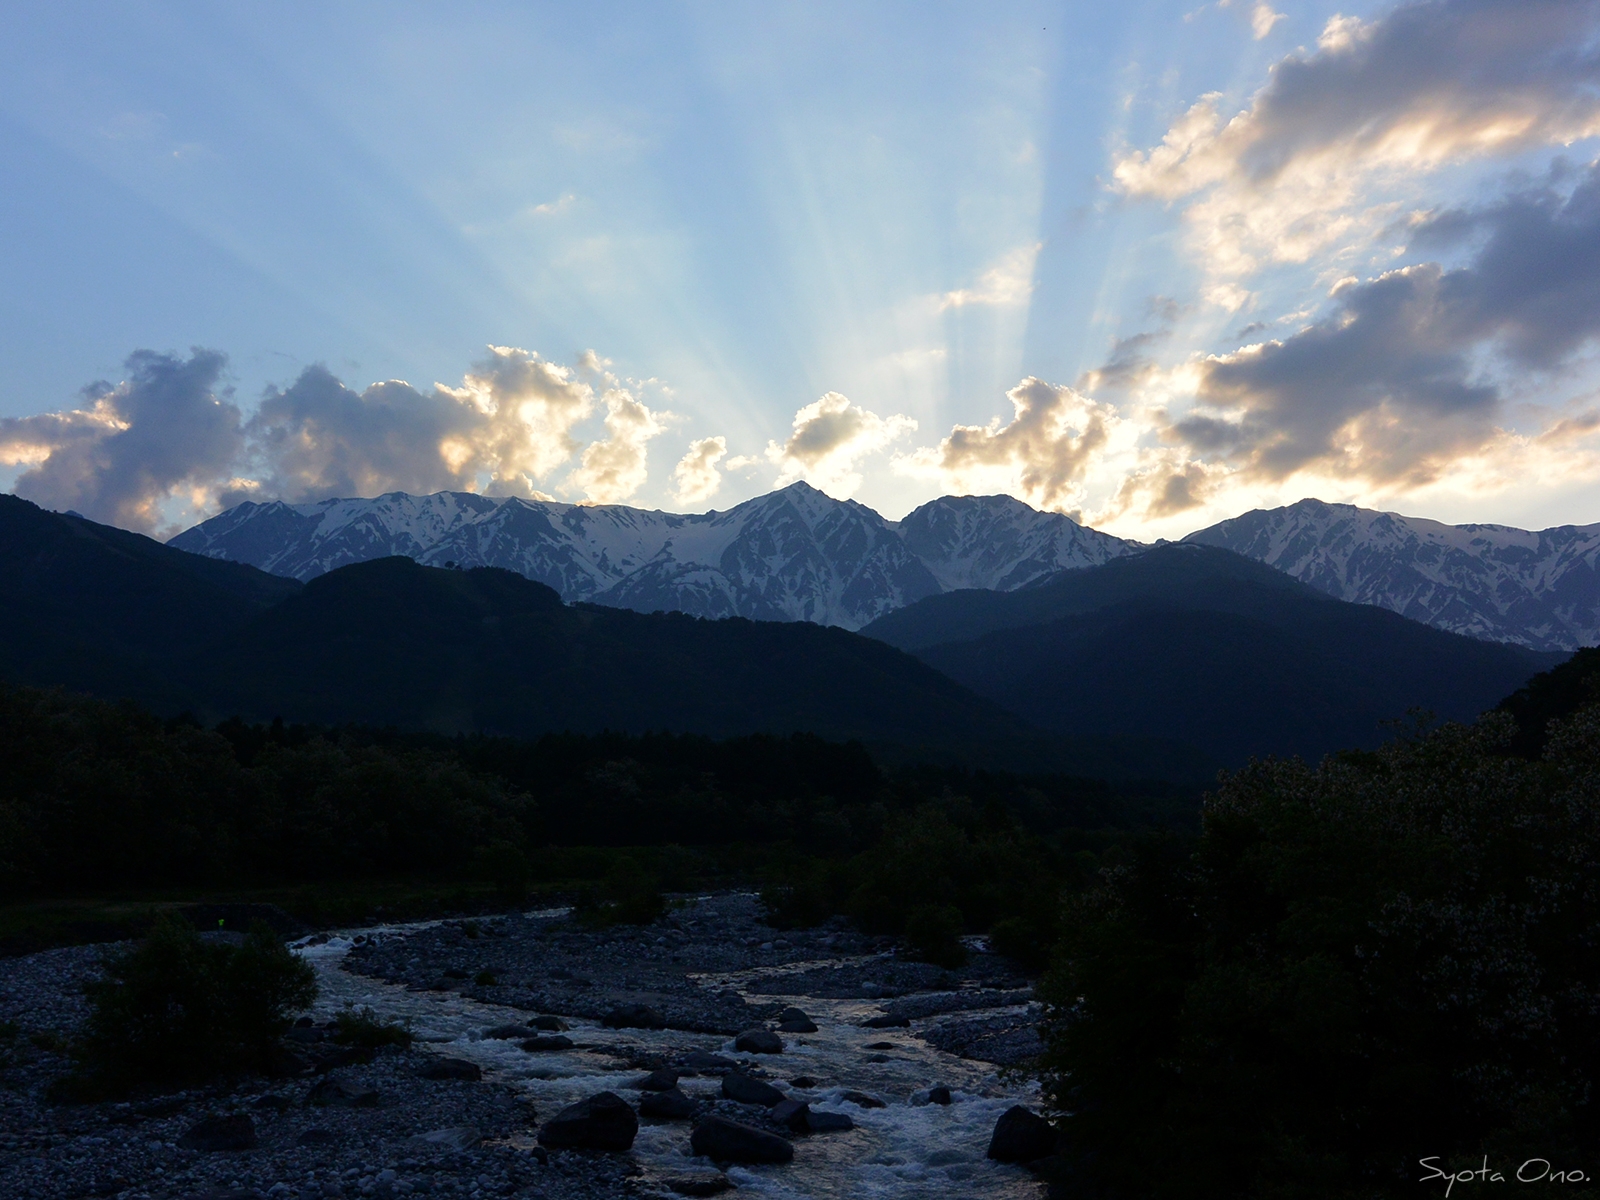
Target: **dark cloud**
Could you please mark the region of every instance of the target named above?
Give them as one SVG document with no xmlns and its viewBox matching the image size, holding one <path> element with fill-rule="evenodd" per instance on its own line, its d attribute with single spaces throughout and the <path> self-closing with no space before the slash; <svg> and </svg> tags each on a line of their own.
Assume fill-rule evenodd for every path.
<svg viewBox="0 0 1600 1200">
<path fill-rule="evenodd" d="M 148 351 L 137 352 L 127 360 L 128 379 L 116 386 L 97 384 L 85 390 L 83 407 L 65 412 L 0 420 L 0 454 L 11 461 L 35 462 L 16 481 L 15 492 L 50 509 L 78 511 L 96 520 L 152 533 L 162 524 L 161 505 L 180 490 L 208 491 L 232 469 L 244 446 L 240 411 L 218 384 L 226 359 L 221 353 L 196 348 L 187 359 Z"/>
<path fill-rule="evenodd" d="M 1596 43 L 1597 6 L 1589 0 L 1438 0 L 1401 6 L 1368 25 L 1336 17 L 1321 38 L 1322 54 L 1285 58 L 1251 108 L 1249 137 L 1239 148 L 1238 163 L 1257 183 L 1271 180 L 1292 160 L 1338 147 L 1348 152 L 1383 145 L 1399 135 L 1424 152 L 1448 153 L 1454 147 L 1505 142 L 1508 147 L 1568 139 L 1573 133 L 1592 131 L 1596 117 L 1600 64 Z"/>
<path fill-rule="evenodd" d="M 1432 478 L 1451 454 L 1480 445 L 1491 434 L 1503 397 L 1482 368 L 1486 352 L 1519 368 L 1553 372 L 1600 333 L 1600 170 L 1590 168 L 1566 195 L 1552 187 L 1527 190 L 1474 212 L 1442 214 L 1419 232 L 1424 243 L 1477 238 L 1468 263 L 1452 271 L 1427 262 L 1340 289 L 1333 313 L 1295 336 L 1204 362 L 1197 396 L 1206 408 L 1172 425 L 1172 434 L 1196 451 L 1224 455 L 1269 478 L 1280 478 L 1309 464 L 1381 480 Z"/>
<path fill-rule="evenodd" d="M 269 391 L 247 429 L 264 471 L 263 488 L 267 493 L 295 502 L 333 497 L 374 495 L 395 489 L 423 494 L 460 486 L 471 477 L 452 470 L 439 451 L 440 444 L 472 420 L 459 403 L 394 380 L 375 384 L 359 393 L 346 386 L 320 364 L 306 369 L 289 389 Z M 459 466 L 476 468 L 476 456 Z"/>
</svg>

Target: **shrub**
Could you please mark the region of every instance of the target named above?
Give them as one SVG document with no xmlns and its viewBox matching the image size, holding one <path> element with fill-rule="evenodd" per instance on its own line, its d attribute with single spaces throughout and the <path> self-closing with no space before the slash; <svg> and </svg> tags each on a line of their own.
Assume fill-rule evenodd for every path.
<svg viewBox="0 0 1600 1200">
<path fill-rule="evenodd" d="M 924 905 L 912 910 L 907 920 L 906 936 L 915 956 L 921 960 L 950 969 L 958 968 L 966 962 L 966 950 L 960 939 L 963 929 L 963 920 L 960 910 L 950 905 Z"/>
<path fill-rule="evenodd" d="M 336 1015 L 333 1022 L 335 1027 L 333 1038 L 336 1042 L 363 1048 L 374 1049 L 392 1045 L 403 1048 L 412 1044 L 413 1036 L 408 1027 L 396 1022 L 385 1021 L 368 1005 L 360 1009 L 348 1008 Z"/>
<path fill-rule="evenodd" d="M 1047 1092 L 1057 1110 L 1079 1186 L 1106 1197 L 1367 1197 L 1411 1195 L 1424 1157 L 1456 1171 L 1489 1163 L 1510 1173 L 1527 1158 L 1590 1164 L 1600 1150 L 1594 1081 L 1600 1067 L 1600 706 L 1553 724 L 1542 762 L 1504 753 L 1517 727 L 1501 713 L 1309 766 L 1296 760 L 1257 762 L 1227 779 L 1208 803 L 1198 844 L 1153 838 L 1111 871 L 1065 921 L 1063 949 L 1039 992 L 1047 1004 Z"/>
<path fill-rule="evenodd" d="M 139 946 L 102 962 L 103 977 L 85 986 L 91 1009 L 85 1035 L 77 1048 L 82 1082 L 90 1091 L 118 1092 L 141 1084 L 195 1081 L 226 1072 L 270 1068 L 294 1013 L 309 1007 L 317 995 L 313 968 L 289 951 L 265 924 L 255 925 L 241 946 L 201 939 L 190 925 L 176 917 L 164 917 Z"/>
<path fill-rule="evenodd" d="M 623 857 L 617 861 L 608 873 L 599 892 L 586 890 L 574 906 L 575 914 L 582 923 L 596 928 L 620 924 L 648 925 L 658 919 L 666 910 L 666 903 L 661 891 L 658 877 L 644 870 L 630 857 Z"/>
</svg>

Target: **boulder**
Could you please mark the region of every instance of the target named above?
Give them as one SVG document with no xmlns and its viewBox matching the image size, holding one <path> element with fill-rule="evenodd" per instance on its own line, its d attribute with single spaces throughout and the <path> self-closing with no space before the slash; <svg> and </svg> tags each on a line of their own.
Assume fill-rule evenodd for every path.
<svg viewBox="0 0 1600 1200">
<path fill-rule="evenodd" d="M 793 1099 L 786 1099 L 772 1106 L 769 1113 L 771 1119 L 795 1132 L 809 1132 L 810 1107 L 806 1102 Z"/>
<path fill-rule="evenodd" d="M 454 981 L 464 980 L 470 977 L 470 972 L 463 968 L 457 967 L 445 969 L 443 973 L 443 978 Z"/>
<path fill-rule="evenodd" d="M 640 1091 L 665 1091 L 676 1087 L 679 1080 L 679 1072 L 670 1068 L 660 1068 L 653 1071 L 638 1081 L 634 1086 Z"/>
<path fill-rule="evenodd" d="M 868 1064 L 880 1064 L 892 1061 L 891 1056 L 880 1053 L 864 1056 L 863 1061 Z"/>
<path fill-rule="evenodd" d="M 903 1028 L 908 1027 L 910 1023 L 909 1018 L 889 1015 L 882 1015 L 870 1018 L 863 1023 L 863 1027 L 872 1029 Z"/>
<path fill-rule="evenodd" d="M 602 1018 L 602 1025 L 608 1028 L 637 1028 L 651 1030 L 660 1030 L 666 1027 L 665 1019 L 660 1012 L 648 1006 L 637 1004 L 617 1006 Z"/>
<path fill-rule="evenodd" d="M 454 1058 L 439 1058 L 425 1065 L 419 1072 L 420 1077 L 431 1080 L 455 1080 L 476 1082 L 482 1080 L 482 1071 L 478 1065 L 466 1060 Z"/>
<path fill-rule="evenodd" d="M 639 1110 L 640 1116 L 668 1120 L 684 1120 L 693 1117 L 698 1107 L 692 1099 L 679 1089 L 675 1087 L 664 1091 L 645 1092 L 640 1099 Z"/>
<path fill-rule="evenodd" d="M 496 1040 L 513 1040 L 529 1038 L 534 1035 L 535 1029 L 527 1025 L 511 1024 L 504 1024 L 484 1031 L 481 1036 L 485 1039 Z"/>
<path fill-rule="evenodd" d="M 1049 1156 L 1055 1149 L 1055 1133 L 1047 1120 L 1023 1106 L 1017 1105 L 1007 1110 L 997 1121 L 987 1153 L 987 1157 L 1000 1162 L 1015 1163 L 1029 1162 Z"/>
<path fill-rule="evenodd" d="M 887 1041 L 877 1041 L 879 1042 L 869 1043 L 864 1046 L 864 1049 L 871 1050 L 890 1050 L 899 1048 L 896 1043 Z"/>
<path fill-rule="evenodd" d="M 555 1034 L 537 1036 L 526 1040 L 521 1043 L 521 1049 L 526 1052 L 535 1053 L 565 1050 L 573 1048 L 574 1044 L 572 1040 L 564 1035 Z"/>
<path fill-rule="evenodd" d="M 307 1104 L 324 1107 L 376 1107 L 380 1096 L 375 1088 L 353 1083 L 329 1075 L 312 1087 L 307 1097 Z"/>
<path fill-rule="evenodd" d="M 771 1107 L 781 1102 L 786 1098 L 783 1092 L 769 1084 L 753 1078 L 741 1072 L 733 1071 L 723 1076 L 721 1089 L 723 1097 L 741 1103 Z"/>
<path fill-rule="evenodd" d="M 750 1164 L 780 1164 L 792 1161 L 794 1152 L 791 1144 L 782 1137 L 715 1115 L 709 1115 L 695 1126 L 691 1135 L 691 1147 L 694 1153 L 719 1162 Z"/>
<path fill-rule="evenodd" d="M 540 1015 L 531 1019 L 529 1024 L 536 1029 L 552 1032 L 563 1032 L 570 1028 L 567 1022 L 558 1017 L 549 1015 Z"/>
<path fill-rule="evenodd" d="M 785 1008 L 779 1015 L 777 1029 L 781 1033 L 814 1033 L 818 1031 L 817 1025 L 806 1013 L 795 1007 Z"/>
<path fill-rule="evenodd" d="M 849 1090 L 842 1093 L 840 1099 L 843 1101 L 852 1103 L 864 1108 L 887 1108 L 886 1102 L 872 1095 L 853 1090 Z"/>
<path fill-rule="evenodd" d="M 733 1060 L 720 1055 L 703 1051 L 692 1051 L 682 1057 L 679 1061 L 680 1068 L 698 1072 L 715 1072 L 735 1069 L 737 1065 Z"/>
<path fill-rule="evenodd" d="M 854 1123 L 847 1114 L 811 1110 L 806 1114 L 807 1130 L 812 1133 L 848 1131 L 854 1129 Z"/>
<path fill-rule="evenodd" d="M 440 1129 L 407 1138 L 402 1144 L 409 1152 L 460 1152 L 476 1146 L 482 1138 L 477 1129 L 467 1126 Z"/>
<path fill-rule="evenodd" d="M 256 1148 L 257 1138 L 253 1121 L 248 1115 L 236 1114 L 205 1119 L 190 1127 L 179 1139 L 177 1144 L 183 1149 L 207 1152 L 240 1151 Z"/>
<path fill-rule="evenodd" d="M 638 1120 L 633 1110 L 622 1098 L 611 1092 L 603 1092 L 564 1108 L 541 1126 L 538 1133 L 539 1143 L 552 1149 L 585 1149 L 618 1152 L 624 1152 L 632 1146 L 638 1127 Z"/>
<path fill-rule="evenodd" d="M 810 1089 L 817 1086 L 817 1080 L 812 1077 L 804 1075 L 800 1075 L 790 1079 L 790 1085 L 795 1088 L 806 1089 Z"/>
<path fill-rule="evenodd" d="M 669 1191 L 675 1194 L 690 1197 L 711 1197 L 732 1189 L 735 1185 L 724 1173 L 713 1171 L 696 1172 L 678 1172 L 660 1178 L 659 1182 Z"/>
<path fill-rule="evenodd" d="M 785 1045 L 777 1034 L 763 1028 L 754 1028 L 741 1033 L 736 1039 L 734 1045 L 737 1051 L 750 1054 L 782 1054 Z"/>
<path fill-rule="evenodd" d="M 947 1106 L 952 1103 L 952 1094 L 949 1086 L 939 1085 L 930 1089 L 928 1093 L 928 1103 L 938 1105 Z"/>
</svg>

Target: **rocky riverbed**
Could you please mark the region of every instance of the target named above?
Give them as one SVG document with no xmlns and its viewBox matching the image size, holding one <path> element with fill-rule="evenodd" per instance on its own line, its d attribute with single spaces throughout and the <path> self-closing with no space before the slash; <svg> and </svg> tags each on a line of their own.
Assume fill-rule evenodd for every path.
<svg viewBox="0 0 1600 1200">
<path fill-rule="evenodd" d="M 1037 1096 L 998 1070 L 1037 1051 L 1029 984 L 1007 960 L 977 950 L 956 973 L 899 958 L 892 944 L 837 927 L 782 933 L 764 925 L 754 896 L 726 895 L 687 899 L 650 927 L 586 931 L 561 910 L 317 935 L 296 944 L 318 972 L 321 995 L 309 1021 L 289 1037 L 308 1065 L 305 1075 L 94 1105 L 51 1105 L 44 1090 L 68 1066 L 62 1048 L 86 1013 L 80 989 L 106 947 L 83 947 L 0 961 L 0 1018 L 16 1030 L 0 1044 L 0 1196 L 52 1198 L 103 1196 L 134 1200 L 428 1196 L 590 1198 L 731 1194 L 776 1196 L 1037 1197 L 1041 1188 L 1026 1171 L 985 1157 L 1000 1115 Z M 625 1154 L 564 1147 L 556 1114 L 602 1092 L 622 1098 L 612 1117 L 638 1126 Z M 351 1057 L 327 1040 L 327 1021 L 352 1004 L 408 1025 L 417 1037 L 411 1047 Z M 717 1118 L 768 1139 L 762 1152 L 785 1161 L 726 1161 L 751 1156 L 716 1141 Z"/>
</svg>

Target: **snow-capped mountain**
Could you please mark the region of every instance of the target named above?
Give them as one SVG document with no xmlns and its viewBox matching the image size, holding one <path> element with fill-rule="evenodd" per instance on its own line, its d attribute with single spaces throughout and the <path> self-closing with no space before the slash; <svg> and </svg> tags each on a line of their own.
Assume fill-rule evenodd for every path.
<svg viewBox="0 0 1600 1200">
<path fill-rule="evenodd" d="M 173 538 L 169 545 L 191 552 L 238 561 L 304 580 L 349 563 L 401 554 L 430 565 L 493 566 L 510 569 L 554 587 L 567 600 L 585 600 L 643 611 L 676 610 L 707 617 L 740 616 L 770 620 L 805 620 L 854 629 L 922 597 L 958 588 L 1014 589 L 1063 568 L 1092 566 L 1143 548 L 1004 496 L 940 498 L 893 523 L 860 503 L 834 500 L 801 482 L 718 513 L 682 515 L 615 505 L 586 506 L 448 492 L 419 497 L 401 493 L 307 504 L 244 503 Z"/>
<path fill-rule="evenodd" d="M 1185 540 L 1223 547 L 1263 562 L 1341 599 L 1385 607 L 1421 622 L 1482 639 L 1517 643 L 1541 650 L 1571 650 L 1600 642 L 1600 525 L 1562 526 L 1536 531 L 1484 524 L 1452 526 L 1429 520 L 1306 499 L 1284 508 L 1254 511 L 1188 535 Z"/>
</svg>

